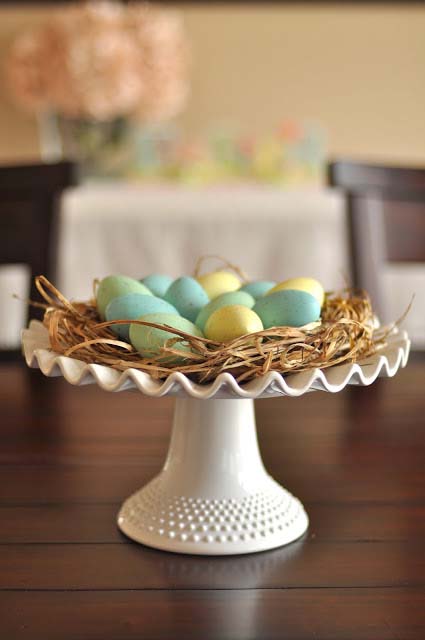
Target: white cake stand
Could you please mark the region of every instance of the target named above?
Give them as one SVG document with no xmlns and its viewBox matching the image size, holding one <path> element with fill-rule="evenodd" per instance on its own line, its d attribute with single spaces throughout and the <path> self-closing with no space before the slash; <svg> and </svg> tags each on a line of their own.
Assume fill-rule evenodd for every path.
<svg viewBox="0 0 425 640">
<path fill-rule="evenodd" d="M 39 367 L 46 376 L 63 376 L 73 385 L 96 383 L 106 391 L 137 390 L 151 397 L 177 396 L 169 451 L 162 471 L 144 487 L 137 491 L 124 502 L 118 515 L 118 526 L 130 538 L 145 545 L 173 552 L 208 555 L 243 554 L 271 549 L 291 542 L 303 535 L 308 526 L 308 518 L 300 501 L 273 480 L 264 467 L 258 447 L 253 399 L 277 396 L 297 396 L 316 390 L 339 392 L 348 384 L 369 385 L 378 377 L 393 376 L 407 361 L 410 344 L 406 332 L 395 332 L 389 339 L 387 347 L 375 355 L 359 363 L 334 366 L 324 370 L 316 369 L 284 377 L 274 372 L 240 386 L 230 374 L 220 374 L 212 384 L 197 385 L 180 373 L 171 374 L 165 382 L 156 381 L 148 374 L 132 369 L 120 372 L 106 366 L 84 363 L 76 359 L 62 356 L 51 351 L 46 330 L 40 322 L 32 320 L 29 329 L 23 331 L 23 348 L 28 367 Z"/>
</svg>

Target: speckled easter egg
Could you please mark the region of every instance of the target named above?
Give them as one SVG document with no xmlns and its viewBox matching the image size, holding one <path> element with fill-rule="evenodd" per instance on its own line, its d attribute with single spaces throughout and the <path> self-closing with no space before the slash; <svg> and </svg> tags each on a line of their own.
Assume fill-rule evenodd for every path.
<svg viewBox="0 0 425 640">
<path fill-rule="evenodd" d="M 162 298 L 173 281 L 173 278 L 167 275 L 159 274 L 150 274 L 140 281 L 156 296 Z"/>
<path fill-rule="evenodd" d="M 253 310 L 241 305 L 231 305 L 219 308 L 215 312 L 211 314 L 206 323 L 205 328 L 205 335 L 208 339 L 220 342 L 227 342 L 237 338 L 246 334 L 250 334 L 262 330 L 263 326 L 261 319 Z"/>
<path fill-rule="evenodd" d="M 160 350 L 165 344 L 167 340 L 177 337 L 177 335 L 168 330 L 142 325 L 133 325 L 130 326 L 130 342 L 141 355 L 146 357 L 150 357 L 154 354 L 158 354 Z M 166 313 L 155 313 L 142 316 L 140 320 L 168 326 L 180 330 L 197 337 L 203 337 L 202 332 L 190 321 L 180 316 Z M 178 342 L 172 347 L 183 352 L 190 352 L 190 346 Z M 171 360 L 177 360 L 171 356 Z"/>
<path fill-rule="evenodd" d="M 289 279 L 275 285 L 272 289 L 268 291 L 267 295 L 271 295 L 277 291 L 284 290 L 299 290 L 304 291 L 314 296 L 317 300 L 321 308 L 323 304 L 324 298 L 324 290 L 320 282 L 312 278 L 306 277 L 298 277 Z"/>
<path fill-rule="evenodd" d="M 184 276 L 179 278 L 172 283 L 166 292 L 164 299 L 175 307 L 184 318 L 194 322 L 200 311 L 209 301 L 208 295 L 198 281 L 193 278 Z"/>
<path fill-rule="evenodd" d="M 222 270 L 211 272 L 197 277 L 197 280 L 205 290 L 211 301 L 223 293 L 232 292 L 238 290 L 241 285 L 241 281 L 235 274 Z"/>
<path fill-rule="evenodd" d="M 248 293 L 256 299 L 256 300 L 264 295 L 273 288 L 276 284 L 275 282 L 267 281 L 254 281 L 246 284 L 242 286 L 240 290 Z"/>
<path fill-rule="evenodd" d="M 105 317 L 105 311 L 107 306 L 112 299 L 132 293 L 138 293 L 142 295 L 152 295 L 151 291 L 142 283 L 130 277 L 122 275 L 111 275 L 102 279 L 98 286 L 96 296 L 97 308 L 100 316 L 103 320 Z"/>
<path fill-rule="evenodd" d="M 206 322 L 212 313 L 223 306 L 236 305 L 241 305 L 251 309 L 254 306 L 255 302 L 254 298 L 249 293 L 240 291 L 229 292 L 222 294 L 210 302 L 204 307 L 202 308 L 197 317 L 195 323 L 204 332 Z"/>
<path fill-rule="evenodd" d="M 265 329 L 277 326 L 286 326 L 299 327 L 310 323 L 316 321 L 320 318 L 320 305 L 316 298 L 311 294 L 301 290 L 293 290 L 285 289 L 265 296 L 257 301 L 253 309 L 261 319 Z"/>
<path fill-rule="evenodd" d="M 155 313 L 166 313 L 178 315 L 178 312 L 171 304 L 160 298 L 152 295 L 144 295 L 133 293 L 113 299 L 107 306 L 105 312 L 106 321 L 115 320 L 122 320 L 127 319 L 132 320 L 137 319 L 143 315 Z M 121 324 L 119 325 L 111 325 L 111 330 L 124 340 L 129 340 L 129 334 L 130 324 Z"/>
</svg>

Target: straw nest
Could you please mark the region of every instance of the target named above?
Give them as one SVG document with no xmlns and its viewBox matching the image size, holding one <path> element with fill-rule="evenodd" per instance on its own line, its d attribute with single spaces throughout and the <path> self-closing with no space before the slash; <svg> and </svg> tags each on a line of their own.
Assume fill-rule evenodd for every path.
<svg viewBox="0 0 425 640">
<path fill-rule="evenodd" d="M 42 275 L 36 278 L 36 286 L 45 302 L 36 304 L 44 308 L 44 324 L 48 330 L 52 350 L 63 355 L 74 357 L 85 362 L 106 365 L 119 370 L 134 368 L 148 373 L 157 379 L 164 379 L 173 372 L 179 371 L 198 383 L 212 382 L 222 371 L 232 374 L 238 382 L 246 382 L 270 371 L 275 371 L 285 374 L 304 371 L 313 368 L 323 368 L 346 362 L 353 362 L 373 354 L 386 344 L 386 337 L 393 327 L 376 329 L 376 321 L 367 292 L 361 290 L 347 289 L 326 294 L 320 322 L 300 328 L 286 327 L 275 327 L 238 338 L 230 342 L 222 343 L 192 336 L 170 327 L 165 327 L 176 336 L 168 340 L 160 353 L 149 358 L 143 357 L 128 343 L 118 340 L 110 328 L 111 324 L 125 323 L 129 320 L 101 322 L 94 299 L 86 302 L 70 302 Z M 183 342 L 188 349 L 184 354 L 175 348 L 176 342 Z M 163 326 L 143 321 L 129 321 L 159 328 Z"/>
</svg>

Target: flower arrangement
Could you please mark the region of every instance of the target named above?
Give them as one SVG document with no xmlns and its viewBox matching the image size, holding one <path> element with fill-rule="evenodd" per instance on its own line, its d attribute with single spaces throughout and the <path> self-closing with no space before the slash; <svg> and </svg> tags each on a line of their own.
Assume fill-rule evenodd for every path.
<svg viewBox="0 0 425 640">
<path fill-rule="evenodd" d="M 185 107 L 189 92 L 189 48 L 179 14 L 169 10 L 161 10 L 144 4 L 124 5 L 114 1 L 94 1 L 60 7 L 40 26 L 19 34 L 12 43 L 7 57 L 5 70 L 11 92 L 17 104 L 38 117 L 43 159 L 52 160 L 65 155 L 79 161 L 82 175 L 126 177 L 133 180 L 173 181 L 190 185 L 205 185 L 244 181 L 280 185 L 316 185 L 322 182 L 325 159 L 324 133 L 318 125 L 284 120 L 273 131 L 252 135 L 241 134 L 233 127 L 217 127 L 207 135 L 196 139 L 189 137 L 168 122 Z"/>
<path fill-rule="evenodd" d="M 13 97 L 23 108 L 38 115 L 54 114 L 79 125 L 87 135 L 88 123 L 104 123 L 110 131 L 112 122 L 114 135 L 124 130 L 123 121 L 139 123 L 155 123 L 170 119 L 182 110 L 188 95 L 188 48 L 180 16 L 174 12 L 154 9 L 146 5 L 124 5 L 111 1 L 70 5 L 54 11 L 49 19 L 39 27 L 20 34 L 12 43 L 6 62 L 6 73 Z"/>
</svg>

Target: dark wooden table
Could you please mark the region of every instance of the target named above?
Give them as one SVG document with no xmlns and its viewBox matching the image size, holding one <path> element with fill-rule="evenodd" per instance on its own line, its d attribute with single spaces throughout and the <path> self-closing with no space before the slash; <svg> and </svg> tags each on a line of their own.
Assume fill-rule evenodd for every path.
<svg viewBox="0 0 425 640">
<path fill-rule="evenodd" d="M 393 379 L 379 381 L 369 388 L 351 388 L 339 394 L 314 393 L 298 399 L 280 398 L 257 402 L 260 445 L 268 471 L 303 501 L 312 521 L 306 537 L 282 549 L 248 556 L 216 558 L 172 555 L 132 543 L 118 532 L 114 521 L 121 501 L 159 470 L 167 447 L 173 404 L 171 399 L 153 400 L 131 392 L 109 394 L 92 385 L 74 388 L 62 379 L 46 379 L 37 371 L 28 371 L 20 365 L 0 366 L 1 421 L 0 476 L 0 639 L 116 640 L 139 639 L 248 639 L 424 640 L 425 628 L 425 359 L 417 358 Z"/>
</svg>

